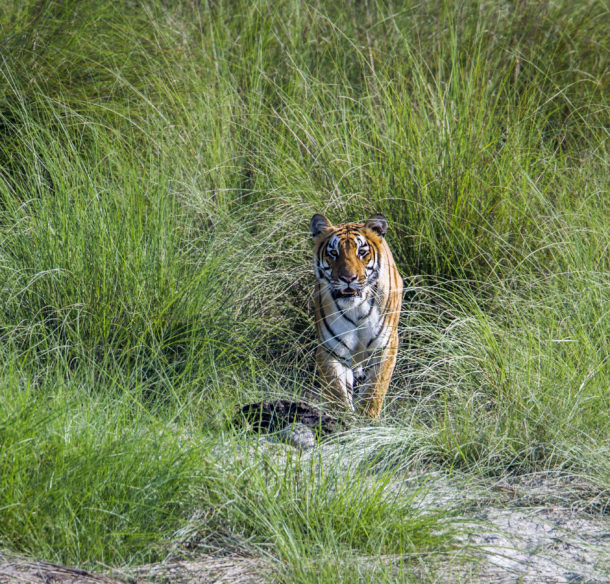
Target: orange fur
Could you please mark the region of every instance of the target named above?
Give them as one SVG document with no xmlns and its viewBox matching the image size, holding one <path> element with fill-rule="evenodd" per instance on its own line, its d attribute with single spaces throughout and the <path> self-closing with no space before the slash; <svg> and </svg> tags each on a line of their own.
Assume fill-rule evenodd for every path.
<svg viewBox="0 0 610 584">
<path fill-rule="evenodd" d="M 352 410 L 356 409 L 373 417 L 378 417 L 394 370 L 398 348 L 398 323 L 401 309 L 403 284 L 384 235 L 387 229 L 387 222 L 383 216 L 377 214 L 364 223 L 351 223 L 334 226 L 323 216 L 317 214 L 312 218 L 310 226 L 314 240 L 314 267 L 317 280 L 314 295 L 314 309 L 319 343 L 316 353 L 316 363 L 325 396 L 331 401 Z"/>
</svg>

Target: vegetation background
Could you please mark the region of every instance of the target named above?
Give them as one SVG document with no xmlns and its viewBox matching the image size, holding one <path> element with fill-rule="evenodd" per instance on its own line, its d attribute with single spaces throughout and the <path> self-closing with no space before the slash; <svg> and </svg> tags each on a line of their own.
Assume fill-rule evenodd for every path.
<svg viewBox="0 0 610 584">
<path fill-rule="evenodd" d="M 387 490 L 388 477 L 415 470 L 462 474 L 469 480 L 551 470 L 581 477 L 596 487 L 610 489 L 610 280 L 608 170 L 608 7 L 600 1 L 491 2 L 255 1 L 181 2 L 2 0 L 0 20 L 0 547 L 38 557 L 80 565 L 125 566 L 160 560 L 195 538 L 200 549 L 246 553 L 272 559 L 285 582 L 350 579 L 356 557 L 386 553 L 440 553 L 452 545 L 449 510 L 425 511 L 415 503 L 417 489 Z M 314 333 L 309 307 L 312 283 L 308 220 L 317 211 L 336 222 L 361 219 L 380 211 L 390 220 L 388 239 L 406 283 L 400 360 L 379 424 L 362 420 L 341 439 L 344 468 L 294 455 L 288 465 L 231 424 L 237 405 L 271 396 L 300 397 L 313 388 Z"/>
</svg>

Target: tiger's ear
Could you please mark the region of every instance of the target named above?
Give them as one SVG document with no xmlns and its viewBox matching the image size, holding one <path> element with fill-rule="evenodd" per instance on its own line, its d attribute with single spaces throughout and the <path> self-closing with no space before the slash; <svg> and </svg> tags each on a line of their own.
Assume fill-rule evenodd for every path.
<svg viewBox="0 0 610 584">
<path fill-rule="evenodd" d="M 382 214 L 377 214 L 368 219 L 365 223 L 365 227 L 369 228 L 377 233 L 384 238 L 388 228 L 388 224 L 386 219 Z"/>
<path fill-rule="evenodd" d="M 323 231 L 333 226 L 324 215 L 319 214 L 315 214 L 312 218 L 310 222 L 310 229 L 313 237 L 317 236 Z"/>
</svg>

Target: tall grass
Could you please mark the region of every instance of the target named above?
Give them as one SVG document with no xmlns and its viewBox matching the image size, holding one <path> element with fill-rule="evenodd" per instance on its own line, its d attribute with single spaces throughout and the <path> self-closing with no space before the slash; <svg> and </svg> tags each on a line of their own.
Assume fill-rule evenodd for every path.
<svg viewBox="0 0 610 584">
<path fill-rule="evenodd" d="M 194 4 L 54 2 L 6 3 L 0 18 L 0 331 L 3 361 L 0 425 L 0 542 L 11 548 L 65 561 L 119 564 L 160 558 L 201 509 L 225 503 L 228 514 L 200 530 L 228 528 L 228 538 L 270 550 L 304 581 L 312 575 L 296 559 L 307 549 L 322 550 L 334 574 L 333 549 L 354 555 L 380 552 L 370 542 L 399 541 L 392 553 L 443 547 L 428 535 L 436 519 L 393 521 L 382 488 L 368 483 L 370 471 L 347 477 L 288 477 L 272 489 L 263 475 L 234 492 L 229 471 L 247 435 L 226 430 L 237 404 L 271 395 L 300 395 L 313 388 L 312 355 L 316 343 L 308 309 L 312 281 L 307 224 L 312 212 L 325 212 L 335 223 L 383 211 L 390 221 L 389 241 L 406 281 L 400 360 L 380 425 L 355 431 L 347 440 L 401 471 L 415 464 L 493 474 L 558 468 L 609 488 L 608 354 L 609 254 L 607 152 L 607 14 L 599 3 L 390 3 L 260 2 Z M 316 522 L 318 512 L 329 522 L 304 533 L 301 521 Z M 359 508 L 362 515 L 347 518 L 345 506 Z M 293 506 L 303 496 L 310 507 Z M 340 536 L 343 520 L 352 531 Z"/>
</svg>

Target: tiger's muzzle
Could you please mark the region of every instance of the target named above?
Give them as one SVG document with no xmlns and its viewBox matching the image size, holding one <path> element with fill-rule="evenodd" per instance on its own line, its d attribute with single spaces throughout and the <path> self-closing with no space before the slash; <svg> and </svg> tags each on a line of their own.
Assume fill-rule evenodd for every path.
<svg viewBox="0 0 610 584">
<path fill-rule="evenodd" d="M 359 282 L 356 276 L 352 277 L 348 282 L 346 278 L 341 278 L 342 282 L 338 284 L 333 285 L 331 292 L 333 298 L 336 299 L 354 297 L 361 297 L 365 286 Z"/>
</svg>

